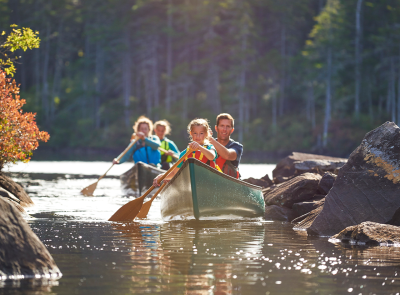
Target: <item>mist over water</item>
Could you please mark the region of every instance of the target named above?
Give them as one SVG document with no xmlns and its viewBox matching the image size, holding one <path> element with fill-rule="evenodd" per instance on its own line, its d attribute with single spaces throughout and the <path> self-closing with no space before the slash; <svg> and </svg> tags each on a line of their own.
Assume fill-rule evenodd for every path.
<svg viewBox="0 0 400 295">
<path fill-rule="evenodd" d="M 400 269 L 400 247 L 375 247 L 345 246 L 329 242 L 327 238 L 307 237 L 304 232 L 295 232 L 289 223 L 264 221 L 260 219 L 231 220 L 181 221 L 164 222 L 160 215 L 160 202 L 155 199 L 146 220 L 126 223 L 114 223 L 106 221 L 118 208 L 133 198 L 122 196 L 117 178 L 105 178 L 100 181 L 93 197 L 84 197 L 79 194 L 81 189 L 97 180 L 90 175 L 102 175 L 112 163 L 102 162 L 32 162 L 26 165 L 20 165 L 10 168 L 13 178 L 24 185 L 35 203 L 34 207 L 28 209 L 26 218 L 34 231 L 52 254 L 63 275 L 60 280 L 26 280 L 10 282 L 0 282 L 0 292 L 7 294 L 47 293 L 52 294 L 243 294 L 393 294 L 400 292 L 400 281 L 397 274 Z M 244 177 L 261 177 L 272 171 L 274 165 L 243 165 L 241 172 Z M 109 176 L 117 176 L 131 167 L 127 164 L 113 167 Z"/>
</svg>

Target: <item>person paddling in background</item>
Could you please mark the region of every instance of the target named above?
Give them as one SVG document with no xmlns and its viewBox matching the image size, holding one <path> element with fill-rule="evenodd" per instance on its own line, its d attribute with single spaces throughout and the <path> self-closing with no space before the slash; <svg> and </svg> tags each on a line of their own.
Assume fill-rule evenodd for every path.
<svg viewBox="0 0 400 295">
<path fill-rule="evenodd" d="M 127 153 L 122 157 L 120 161 L 114 159 L 112 163 L 117 164 L 123 163 L 127 161 L 132 158 L 135 163 L 140 161 L 149 164 L 156 166 L 160 163 L 161 159 L 161 154 L 158 148 L 160 147 L 161 143 L 158 137 L 154 135 L 152 135 L 153 125 L 152 121 L 144 116 L 140 116 L 133 126 L 134 132 L 131 138 L 131 141 L 137 139 L 137 141 Z"/>
<path fill-rule="evenodd" d="M 157 121 L 154 125 L 154 130 L 156 135 L 157 135 L 161 142 L 161 147 L 162 149 L 168 151 L 166 152 L 161 151 L 161 168 L 167 171 L 170 167 L 170 165 L 174 160 L 172 156 L 180 154 L 179 150 L 173 141 L 164 136 L 170 134 L 171 130 L 170 123 L 166 120 L 159 120 L 161 121 Z"/>
<path fill-rule="evenodd" d="M 234 119 L 230 114 L 226 113 L 222 113 L 217 116 L 215 129 L 217 133 L 217 139 L 210 137 L 210 142 L 215 148 L 218 154 L 218 157 L 216 162 L 221 169 L 223 173 L 236 178 L 240 178 L 239 170 L 239 166 L 241 158 L 243 151 L 243 145 L 231 139 L 230 137 L 234 130 Z"/>
<path fill-rule="evenodd" d="M 193 151 L 189 157 L 195 158 L 207 164 L 221 172 L 221 171 L 215 161 L 217 157 L 217 152 L 212 144 L 210 144 L 209 139 L 212 135 L 210 132 L 210 128 L 207 120 L 203 119 L 193 119 L 189 124 L 187 130 L 189 134 L 192 141 L 189 143 L 188 148 L 192 149 Z M 163 180 L 168 182 L 179 170 L 179 168 L 183 165 L 183 161 Z M 156 176 L 153 182 L 153 186 L 159 186 L 158 180 L 163 174 Z M 187 149 L 182 151 L 179 158 L 183 157 L 186 153 Z"/>
</svg>

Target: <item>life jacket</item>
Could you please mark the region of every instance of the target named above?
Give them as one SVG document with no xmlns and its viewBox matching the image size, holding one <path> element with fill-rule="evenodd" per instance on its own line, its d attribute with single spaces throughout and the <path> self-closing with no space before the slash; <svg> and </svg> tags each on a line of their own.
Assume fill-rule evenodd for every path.
<svg viewBox="0 0 400 295">
<path fill-rule="evenodd" d="M 166 163 L 171 163 L 173 160 L 172 156 L 168 155 L 169 156 L 165 155 L 165 153 L 161 151 L 161 163 L 168 162 Z M 164 138 L 161 142 L 161 148 L 168 151 L 169 150 L 170 150 L 168 141 L 165 139 Z"/>
<path fill-rule="evenodd" d="M 219 156 L 216 161 L 216 164 L 219 166 L 223 173 L 235 178 L 238 179 L 240 178 L 240 174 L 238 168 L 235 167 L 231 162 L 232 161 L 227 161 L 227 160 Z"/>
<path fill-rule="evenodd" d="M 195 151 L 190 154 L 190 155 L 185 157 L 184 161 L 185 161 L 189 158 L 191 158 L 191 157 L 199 160 L 204 163 L 209 165 L 211 167 L 219 171 L 219 172 L 223 172 L 222 171 L 218 165 L 213 161 L 210 160 L 206 157 L 205 157 L 203 153 L 199 151 Z M 202 146 L 204 147 L 207 148 L 207 145 Z M 187 149 L 186 150 L 187 152 Z"/>
</svg>

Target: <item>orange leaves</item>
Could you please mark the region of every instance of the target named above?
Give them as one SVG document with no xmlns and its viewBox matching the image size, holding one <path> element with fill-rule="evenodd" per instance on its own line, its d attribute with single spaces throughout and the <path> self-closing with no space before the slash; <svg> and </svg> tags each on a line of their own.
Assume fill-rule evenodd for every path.
<svg viewBox="0 0 400 295">
<path fill-rule="evenodd" d="M 33 150 L 37 148 L 39 144 L 38 141 L 47 141 L 50 137 L 48 133 L 39 130 L 35 121 L 35 114 L 23 112 L 22 107 L 26 102 L 24 99 L 20 99 L 19 92 L 19 88 L 16 84 L 15 80 L 6 77 L 5 71 L 0 70 L 0 170 L 6 162 L 10 162 L 14 163 L 17 161 L 29 161 Z"/>
</svg>

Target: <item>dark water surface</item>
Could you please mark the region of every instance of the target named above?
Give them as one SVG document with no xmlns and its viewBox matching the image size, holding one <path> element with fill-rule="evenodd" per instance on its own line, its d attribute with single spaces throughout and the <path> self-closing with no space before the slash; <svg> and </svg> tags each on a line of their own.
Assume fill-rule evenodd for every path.
<svg viewBox="0 0 400 295">
<path fill-rule="evenodd" d="M 79 190 L 94 181 L 86 179 L 76 179 L 63 176 L 36 180 L 20 176 L 17 180 L 25 184 L 36 206 L 28 211 L 31 216 L 26 218 L 33 230 L 50 251 L 64 276 L 58 280 L 27 280 L 0 282 L 0 293 L 5 294 L 246 294 L 399 294 L 400 290 L 400 247 L 373 247 L 345 246 L 329 242 L 327 238 L 308 237 L 302 232 L 294 232 L 290 224 L 257 220 L 174 221 L 165 223 L 160 219 L 159 202 L 155 201 L 147 220 L 128 223 L 113 223 L 104 221 L 119 207 L 131 199 L 120 195 L 118 179 L 104 179 L 96 191 L 96 196 L 90 199 L 79 196 Z"/>
</svg>

